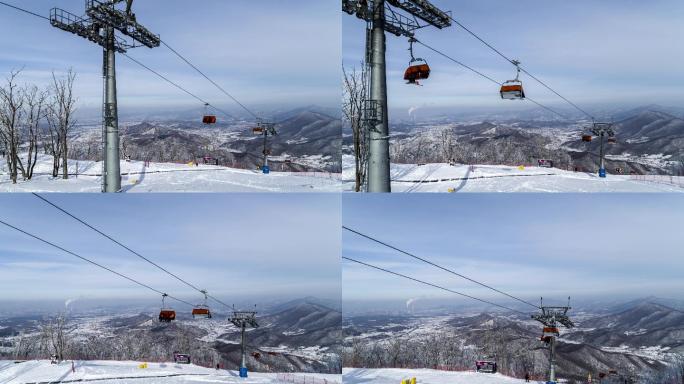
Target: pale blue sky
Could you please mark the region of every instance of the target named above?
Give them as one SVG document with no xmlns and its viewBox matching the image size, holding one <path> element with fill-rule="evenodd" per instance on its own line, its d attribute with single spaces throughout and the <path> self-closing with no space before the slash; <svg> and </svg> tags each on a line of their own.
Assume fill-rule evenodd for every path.
<svg viewBox="0 0 684 384">
<path fill-rule="evenodd" d="M 658 196 L 631 194 L 511 194 L 507 195 L 479 194 L 458 196 L 442 195 L 343 196 L 343 223 L 347 226 L 513 294 L 538 302 L 540 296 L 559 300 L 571 296 L 578 299 L 612 295 L 623 297 L 658 295 L 666 297 L 679 297 L 684 289 L 681 229 L 684 200 L 679 196 L 664 194 Z M 403 273 L 473 295 L 505 301 L 503 297 L 346 231 L 343 235 L 343 255 Z M 435 289 L 345 261 L 343 265 L 343 296 L 345 300 L 408 299 L 414 297 L 455 297 Z"/>
<path fill-rule="evenodd" d="M 162 194 L 131 196 L 117 195 L 60 194 L 44 196 L 140 253 L 194 284 L 227 301 L 248 297 L 299 297 L 311 295 L 326 298 L 340 298 L 340 197 L 335 195 L 263 194 Z M 154 293 L 1 225 L 0 230 L 0 301 L 46 299 L 64 300 L 75 297 L 92 299 L 105 298 L 161 299 Z M 198 296 L 191 289 L 124 250 L 30 194 L 4 194 L 0 199 L 0 219 L 19 227 L 172 295 L 196 301 Z"/>
<path fill-rule="evenodd" d="M 684 36 L 684 2 L 677 0 L 657 0 L 653 1 L 621 0 L 594 1 L 590 0 L 564 1 L 522 0 L 513 2 L 492 0 L 433 0 L 434 4 L 445 10 L 450 10 L 455 18 L 510 57 L 520 59 L 524 67 L 570 99 L 589 109 L 600 104 L 617 104 L 640 105 L 654 103 L 677 106 L 684 95 L 680 86 L 684 81 L 684 73 L 680 64 L 684 59 L 684 52 L 676 45 Z M 481 106 L 497 108 L 531 108 L 533 104 L 499 99 L 496 85 L 420 46 L 416 47 L 415 55 L 427 59 L 433 70 L 430 79 L 424 81 L 424 88 L 405 85 L 401 77 L 409 61 L 407 38 L 388 35 L 388 82 L 390 106 L 395 108 L 424 107 L 451 107 L 454 111 Z M 417 32 L 418 39 L 500 81 L 515 77 L 515 68 L 456 25 L 444 30 L 428 27 Z M 345 14 L 343 20 L 343 58 L 348 65 L 357 63 L 363 58 L 365 22 Z M 522 77 L 528 96 L 540 102 L 562 106 L 560 99 L 528 78 Z"/>
<path fill-rule="evenodd" d="M 315 104 L 331 107 L 339 105 L 340 91 L 340 37 L 341 19 L 338 0 L 301 0 L 284 2 L 279 0 L 184 1 L 178 0 L 139 0 L 134 3 L 134 11 L 139 21 L 198 66 L 207 74 L 244 103 L 258 109 L 284 105 L 292 107 Z M 101 49 L 93 43 L 50 26 L 49 22 L 2 6 L 0 10 L 0 74 L 3 79 L 10 70 L 24 67 L 24 80 L 41 83 L 47 82 L 51 70 L 62 72 L 71 66 L 79 75 L 77 83 L 78 95 L 83 108 L 100 108 L 102 90 L 101 67 L 102 60 Z M 194 108 L 198 102 L 124 57 L 118 56 L 118 87 L 121 107 Z M 216 105 L 237 111 L 236 105 L 163 46 L 155 49 L 141 48 L 130 50 L 130 55 Z M 84 0 L 7 0 L 9 2 L 48 17 L 51 8 L 56 6 L 80 15 L 84 13 Z"/>
</svg>

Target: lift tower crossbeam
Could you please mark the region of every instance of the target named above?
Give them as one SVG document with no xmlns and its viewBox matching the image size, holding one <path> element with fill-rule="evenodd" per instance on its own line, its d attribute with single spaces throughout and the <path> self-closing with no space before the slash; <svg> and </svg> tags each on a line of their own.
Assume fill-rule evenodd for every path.
<svg viewBox="0 0 684 384">
<path fill-rule="evenodd" d="M 347 13 L 365 21 L 368 25 L 367 29 L 366 54 L 366 64 L 370 69 L 370 92 L 368 99 L 364 101 L 364 125 L 369 132 L 370 141 L 368 158 L 367 187 L 367 192 L 391 192 L 390 177 L 389 137 L 389 127 L 386 78 L 386 31 L 398 36 L 413 37 L 416 30 L 430 25 L 440 29 L 451 26 L 451 18 L 449 14 L 439 9 L 426 0 L 342 0 L 342 10 Z M 401 10 L 410 16 L 404 15 L 393 8 Z M 420 24 L 421 20 L 428 24 Z"/>
<path fill-rule="evenodd" d="M 85 0 L 86 15 L 81 17 L 59 8 L 53 8 L 50 13 L 50 22 L 52 26 L 77 35 L 103 47 L 103 77 L 104 81 L 103 114 L 103 167 L 102 192 L 119 192 L 121 187 L 119 136 L 116 79 L 116 66 L 115 53 L 125 53 L 127 49 L 143 46 L 150 48 L 158 47 L 161 43 L 159 36 L 155 35 L 137 22 L 135 16 L 131 11 L 133 0 L 126 0 L 126 12 L 116 9 L 116 5 L 125 0 Z M 134 41 L 128 42 L 117 38 L 116 30 Z"/>
<path fill-rule="evenodd" d="M 567 314 L 571 308 L 569 305 L 570 298 L 568 298 L 568 306 L 543 306 L 543 300 L 542 298 L 541 313 L 533 314 L 531 318 L 543 324 L 543 334 L 541 339 L 545 344 L 549 350 L 549 379 L 547 383 L 556 384 L 555 365 L 555 352 L 556 340 L 559 335 L 558 327 L 561 325 L 567 328 L 573 328 L 574 324 Z"/>
<path fill-rule="evenodd" d="M 246 349 L 245 336 L 246 328 L 258 328 L 259 326 L 256 320 L 256 312 L 252 311 L 234 311 L 232 316 L 230 320 L 233 324 L 241 330 L 241 363 L 240 367 L 239 372 L 240 377 L 247 377 L 246 356 Z"/>
</svg>

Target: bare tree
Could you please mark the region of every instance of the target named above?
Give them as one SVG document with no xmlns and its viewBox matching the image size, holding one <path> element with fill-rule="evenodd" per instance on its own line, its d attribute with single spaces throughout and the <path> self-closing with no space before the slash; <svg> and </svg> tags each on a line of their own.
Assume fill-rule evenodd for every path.
<svg viewBox="0 0 684 384">
<path fill-rule="evenodd" d="M 30 355 L 30 354 L 36 346 L 35 344 L 35 340 L 30 337 L 27 337 L 22 331 L 15 340 L 12 353 L 12 358 L 18 360 L 23 359 L 27 359 Z"/>
<path fill-rule="evenodd" d="M 355 163 L 355 191 L 360 192 L 365 179 L 367 160 L 367 151 L 368 141 L 363 121 L 363 110 L 367 92 L 365 71 L 359 71 L 354 67 L 350 71 L 343 67 L 344 82 L 343 93 L 343 111 L 345 118 L 352 128 Z M 361 63 L 362 69 L 365 64 Z"/>
<path fill-rule="evenodd" d="M 54 112 L 53 104 L 51 102 L 48 106 L 47 123 L 43 138 L 43 145 L 45 153 L 51 155 L 53 160 L 52 175 L 53 177 L 57 177 L 59 172 L 62 147 L 60 141 L 59 128 L 59 123 Z"/>
<path fill-rule="evenodd" d="M 54 161 L 53 174 L 56 178 L 60 166 L 59 161 L 61 156 L 62 179 L 68 179 L 68 135 L 76 123 L 74 116 L 77 100 L 73 93 L 73 87 L 76 75 L 72 68 L 69 70 L 64 78 L 58 78 L 53 71 L 53 82 L 51 86 L 51 96 L 48 119 L 49 124 L 50 136 L 49 150 L 53 156 Z"/>
<path fill-rule="evenodd" d="M 60 314 L 56 317 L 43 325 L 41 331 L 41 348 L 44 353 L 55 356 L 58 361 L 63 361 L 67 353 L 67 349 L 69 344 L 69 340 L 66 328 L 66 314 Z"/>
<path fill-rule="evenodd" d="M 37 86 L 27 87 L 25 94 L 25 120 L 22 132 L 23 138 L 27 145 L 27 151 L 26 166 L 20 166 L 24 179 L 29 180 L 33 177 L 34 169 L 37 161 L 39 138 L 40 140 L 40 126 L 45 116 L 45 104 L 47 97 L 47 92 L 39 90 Z"/>
<path fill-rule="evenodd" d="M 21 144 L 20 129 L 20 122 L 22 118 L 24 99 L 24 95 L 22 91 L 19 87 L 16 80 L 21 71 L 12 71 L 6 80 L 6 84 L 0 88 L 0 137 L 6 150 L 5 156 L 11 180 L 15 185 L 17 182 L 18 171 L 19 165 L 19 149 Z"/>
<path fill-rule="evenodd" d="M 454 136 L 453 131 L 449 128 L 442 130 L 440 138 L 441 140 L 441 145 L 443 160 L 444 162 L 451 163 L 454 158 L 454 148 L 455 150 L 454 141 Z"/>
</svg>

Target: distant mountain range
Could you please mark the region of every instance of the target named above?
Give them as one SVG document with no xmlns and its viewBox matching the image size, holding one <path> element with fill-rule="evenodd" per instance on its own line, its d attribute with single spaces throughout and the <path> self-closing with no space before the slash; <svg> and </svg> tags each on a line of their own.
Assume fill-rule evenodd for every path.
<svg viewBox="0 0 684 384">
<path fill-rule="evenodd" d="M 502 367 L 518 374 L 524 371 L 542 373 L 547 369 L 548 352 L 540 341 L 542 325 L 526 317 L 509 313 L 483 313 L 475 315 L 427 315 L 407 313 L 403 315 L 359 315 L 344 318 L 345 346 L 358 349 L 356 357 L 345 353 L 345 364 L 349 363 L 349 359 L 362 358 L 366 350 L 361 346 L 368 346 L 368 351 L 379 348 L 375 355 L 380 362 L 386 351 L 391 356 L 393 345 L 401 345 L 405 348 L 434 343 L 434 348 L 427 347 L 422 353 L 435 356 L 431 360 L 443 361 L 442 355 L 451 356 L 456 368 L 467 367 L 474 363 L 474 359 L 492 359 L 497 361 Z M 559 377 L 578 380 L 586 379 L 588 373 L 606 372 L 614 370 L 625 376 L 642 375 L 654 375 L 666 368 L 668 363 L 676 354 L 684 355 L 684 311 L 653 302 L 655 298 L 645 298 L 623 303 L 609 310 L 598 313 L 571 313 L 571 318 L 575 317 L 576 328 L 562 331 L 557 347 L 557 360 Z M 408 367 L 416 361 L 404 361 L 402 367 Z M 418 362 L 423 355 L 419 354 L 415 358 Z M 442 347 L 442 340 L 447 343 Z"/>
<path fill-rule="evenodd" d="M 69 358 L 77 359 L 170 361 L 174 350 L 190 354 L 197 364 L 213 366 L 216 362 L 228 369 L 238 369 L 240 362 L 240 331 L 227 320 L 232 313 L 224 313 L 218 307 L 213 313 L 213 319 L 193 319 L 187 311 L 177 311 L 177 320 L 167 324 L 158 322 L 155 313 L 128 313 L 119 310 L 116 314 L 73 314 L 68 316 L 66 324 L 68 330 Z M 246 341 L 248 357 L 248 367 L 252 370 L 267 372 L 304 372 L 339 373 L 341 369 L 340 352 L 341 326 L 342 316 L 340 311 L 325 305 L 327 300 L 308 297 L 274 305 L 257 315 L 258 328 L 248 330 Z M 39 342 L 44 326 L 52 322 L 47 316 L 23 316 L 0 319 L 0 359 L 20 359 L 45 358 Z"/>
<path fill-rule="evenodd" d="M 613 145 L 606 145 L 606 155 L 619 156 L 627 153 L 633 157 L 656 155 L 661 156 L 672 162 L 680 163 L 684 161 L 684 119 L 658 110 L 644 109 L 632 111 L 638 113 L 616 122 L 614 129 L 616 133 L 617 143 Z M 597 139 L 589 143 L 583 143 L 579 138 L 573 141 L 565 143 L 567 147 L 578 151 L 573 154 L 573 160 L 577 163 L 587 167 L 589 163 L 595 163 L 600 144 Z M 624 169 L 641 168 L 635 161 L 629 161 L 629 157 L 625 157 L 625 161 L 610 157 L 607 168 L 623 167 Z"/>
<path fill-rule="evenodd" d="M 480 121 L 469 118 L 442 116 L 417 121 L 399 120 L 391 123 L 391 153 L 393 162 L 414 164 L 447 162 L 444 153 L 451 153 L 455 162 L 465 164 L 488 164 L 505 165 L 536 164 L 537 159 L 551 159 L 558 168 L 594 173 L 598 170 L 600 141 L 596 138 L 590 143 L 581 141 L 581 135 L 592 122 L 586 120 L 564 121 L 553 119 L 541 119 L 535 114 L 528 116 L 479 115 Z M 606 156 L 606 167 L 609 173 L 664 174 L 684 174 L 684 108 L 671 108 L 652 105 L 636 108 L 611 111 L 614 120 L 617 143 L 604 145 Z M 347 128 L 344 143 L 345 153 L 351 154 L 351 137 Z M 444 134 L 450 135 L 451 150 L 445 151 Z"/>
<path fill-rule="evenodd" d="M 565 119 L 545 109 L 530 105 L 529 108 L 511 109 L 504 106 L 495 108 L 477 107 L 473 108 L 451 107 L 432 107 L 428 106 L 413 108 L 413 112 L 409 114 L 406 109 L 390 109 L 391 124 L 460 121 L 483 121 L 487 120 L 500 122 L 513 121 L 545 121 L 549 122 L 578 121 L 588 119 L 585 115 L 570 106 L 553 106 L 554 110 L 564 114 Z M 639 114 L 644 111 L 655 111 L 667 113 L 677 117 L 684 118 L 684 107 L 664 106 L 656 104 L 638 106 L 603 106 L 584 108 L 598 120 L 613 121 L 620 121 Z"/>
<path fill-rule="evenodd" d="M 210 126 L 203 125 L 200 121 L 174 120 L 167 118 L 159 120 L 148 120 L 130 125 L 122 125 L 121 149 L 123 157 L 129 157 L 134 160 L 147 160 L 155 162 L 168 162 L 185 163 L 195 161 L 208 156 L 218 160 L 219 165 L 248 169 L 255 169 L 263 163 L 263 141 L 261 137 L 253 134 L 252 129 L 256 124 L 245 121 L 239 122 L 225 121 L 220 118 L 218 124 Z M 275 118 L 278 135 L 269 138 L 269 147 L 271 151 L 270 164 L 272 169 L 280 171 L 320 171 L 337 172 L 341 171 L 341 120 L 333 115 L 326 114 L 329 108 L 310 106 L 280 113 Z M 99 160 L 101 156 L 100 130 L 81 129 L 76 135 L 70 152 L 74 158 L 84 160 Z"/>
</svg>

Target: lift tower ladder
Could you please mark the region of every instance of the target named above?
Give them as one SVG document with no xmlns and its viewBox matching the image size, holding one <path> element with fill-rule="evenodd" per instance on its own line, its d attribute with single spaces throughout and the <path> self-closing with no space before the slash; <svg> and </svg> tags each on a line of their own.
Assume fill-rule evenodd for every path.
<svg viewBox="0 0 684 384">
<path fill-rule="evenodd" d="M 247 377 L 246 356 L 245 333 L 247 328 L 258 328 L 259 326 L 256 320 L 256 311 L 234 311 L 232 316 L 230 320 L 233 324 L 241 330 L 241 363 L 239 373 L 241 377 Z"/>
<path fill-rule="evenodd" d="M 559 334 L 558 329 L 559 325 L 569 328 L 574 327 L 574 324 L 567 314 L 571 308 L 569 305 L 570 298 L 568 298 L 568 306 L 543 306 L 543 298 L 540 308 L 542 313 L 533 314 L 531 318 L 543 324 L 544 328 L 542 339 L 549 350 L 549 379 L 547 383 L 556 383 L 555 366 L 555 346 L 557 337 Z"/>
<path fill-rule="evenodd" d="M 159 47 L 161 42 L 159 37 L 137 22 L 135 15 L 131 11 L 133 0 L 85 0 L 85 16 L 79 16 L 59 8 L 53 8 L 50 13 L 50 22 L 53 27 L 75 34 L 96 44 L 103 48 L 103 77 L 104 81 L 103 114 L 103 167 L 102 192 L 118 192 L 121 188 L 120 158 L 116 80 L 116 68 L 115 53 L 126 53 L 127 49 L 143 46 L 150 48 Z M 116 8 L 116 4 L 126 1 L 126 10 L 122 11 Z M 116 30 L 131 40 L 116 37 Z"/>
<path fill-rule="evenodd" d="M 451 16 L 435 6 L 428 0 L 342 0 L 342 7 L 343 11 L 365 21 L 369 24 L 367 32 L 366 50 L 367 64 L 370 68 L 370 94 L 366 105 L 372 108 L 364 108 L 364 122 L 370 132 L 369 136 L 370 140 L 368 157 L 367 192 L 391 192 L 390 177 L 389 137 L 386 73 L 386 31 L 398 37 L 402 36 L 413 38 L 415 30 L 431 25 L 437 28 L 442 29 L 451 26 Z"/>
</svg>

